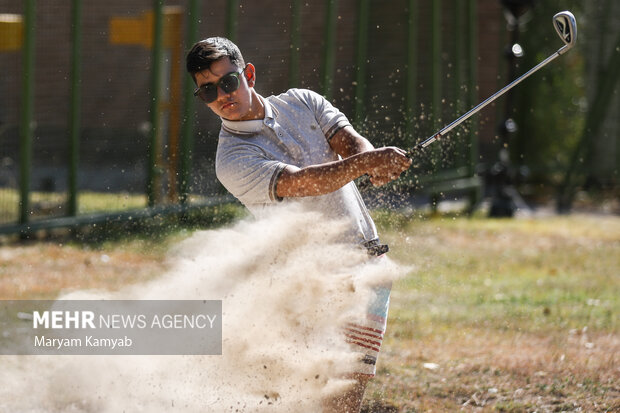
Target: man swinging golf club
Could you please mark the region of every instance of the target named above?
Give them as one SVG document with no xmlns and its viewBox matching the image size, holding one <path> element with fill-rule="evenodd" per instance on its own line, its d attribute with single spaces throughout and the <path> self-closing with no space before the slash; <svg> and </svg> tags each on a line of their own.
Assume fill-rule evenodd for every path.
<svg viewBox="0 0 620 413">
<path fill-rule="evenodd" d="M 553 17 L 554 27 L 564 43 L 563 47 L 520 77 L 408 152 L 394 147 L 375 149 L 369 141 L 354 130 L 344 115 L 321 96 L 309 90 L 292 89 L 278 96 L 262 97 L 255 91 L 256 69 L 251 63 L 246 64 L 237 46 L 227 39 L 219 37 L 208 38 L 195 44 L 187 56 L 187 69 L 198 87 L 195 93 L 222 121 L 216 157 L 216 174 L 221 183 L 254 214 L 259 214 L 267 206 L 281 202 L 300 202 L 329 216 L 349 218 L 350 227 L 344 237 L 351 242 L 365 246 L 373 256 L 384 254 L 388 247 L 379 243 L 375 226 L 352 180 L 367 174 L 374 185 L 382 185 L 398 178 L 411 164 L 408 155 L 431 144 L 526 78 L 573 47 L 577 36 L 576 20 L 570 12 L 564 10 Z M 385 328 L 389 298 L 389 287 L 377 288 L 376 301 L 370 305 L 366 323 L 347 325 L 347 336 L 363 355 L 358 371 L 350 373 L 357 384 L 349 391 L 323 403 L 327 412 L 358 412 L 367 382 L 375 374 L 375 365 Z"/>
<path fill-rule="evenodd" d="M 342 240 L 364 246 L 372 256 L 387 253 L 387 246 L 379 243 L 375 226 L 353 180 L 367 174 L 374 185 L 383 185 L 399 177 L 412 163 L 404 150 L 394 147 L 374 148 L 370 142 L 355 131 L 345 116 L 320 95 L 309 90 L 292 89 L 278 96 L 262 97 L 256 91 L 257 71 L 253 64 L 245 62 L 238 47 L 227 38 L 213 37 L 196 43 L 187 55 L 187 69 L 198 87 L 194 93 L 222 120 L 216 156 L 216 174 L 221 183 L 256 216 L 269 206 L 283 202 L 297 202 L 312 210 L 320 211 L 328 218 L 346 219 L 349 224 Z M 385 329 L 390 287 L 377 288 L 377 302 L 370 304 L 368 321 L 347 325 L 346 337 L 355 350 L 363 354 L 357 370 L 350 373 L 357 384 L 344 394 L 324 402 L 326 412 L 359 412 L 367 381 L 375 374 L 375 364 Z"/>
</svg>

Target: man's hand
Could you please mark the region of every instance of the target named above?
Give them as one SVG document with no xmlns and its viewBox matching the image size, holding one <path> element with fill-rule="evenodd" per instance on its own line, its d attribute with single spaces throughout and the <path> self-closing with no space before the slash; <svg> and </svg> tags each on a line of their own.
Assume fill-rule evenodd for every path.
<svg viewBox="0 0 620 413">
<path fill-rule="evenodd" d="M 401 149 L 394 147 L 387 147 L 376 149 L 373 146 L 367 139 L 357 133 L 350 125 L 338 131 L 331 139 L 330 144 L 334 150 L 344 158 L 350 157 L 357 154 L 365 153 L 361 156 L 367 156 L 365 163 L 362 167 L 365 174 L 369 175 L 371 183 L 375 186 L 381 186 L 398 178 L 404 170 L 408 169 L 411 164 L 411 160 L 406 156 L 406 152 Z"/>
<path fill-rule="evenodd" d="M 405 151 L 396 147 L 385 147 L 364 152 L 364 155 L 368 156 L 368 168 L 366 172 L 370 177 L 371 183 L 375 186 L 381 186 L 399 178 L 401 174 L 411 166 L 412 160 L 408 158 Z"/>
</svg>

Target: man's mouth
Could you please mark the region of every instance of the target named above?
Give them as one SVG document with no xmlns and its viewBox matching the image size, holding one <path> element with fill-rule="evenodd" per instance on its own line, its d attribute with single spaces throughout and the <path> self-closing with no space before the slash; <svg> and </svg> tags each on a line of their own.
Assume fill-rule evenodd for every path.
<svg viewBox="0 0 620 413">
<path fill-rule="evenodd" d="M 235 103 L 236 102 L 229 102 L 225 103 L 225 104 L 221 106 L 221 110 L 225 110 L 232 107 Z"/>
</svg>

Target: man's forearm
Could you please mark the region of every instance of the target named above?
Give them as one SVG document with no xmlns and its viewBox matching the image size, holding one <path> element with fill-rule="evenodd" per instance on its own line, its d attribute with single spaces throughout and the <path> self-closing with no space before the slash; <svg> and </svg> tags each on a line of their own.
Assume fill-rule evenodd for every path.
<svg viewBox="0 0 620 413">
<path fill-rule="evenodd" d="M 371 175 L 371 182 L 376 185 L 382 185 L 397 178 L 411 165 L 411 161 L 403 150 L 395 147 L 385 147 L 381 148 L 365 151 L 337 161 L 300 168 L 289 165 L 282 172 L 277 183 L 276 192 L 279 197 L 297 197 L 323 195 L 335 191 L 355 179 L 365 174 Z"/>
<path fill-rule="evenodd" d="M 314 165 L 303 168 L 296 168 L 290 165 L 283 171 L 278 180 L 276 191 L 279 197 L 295 197 L 314 196 L 326 194 L 335 191 L 357 178 L 365 174 L 368 167 L 368 162 L 364 153 L 360 153 L 341 160 L 318 165 Z"/>
</svg>

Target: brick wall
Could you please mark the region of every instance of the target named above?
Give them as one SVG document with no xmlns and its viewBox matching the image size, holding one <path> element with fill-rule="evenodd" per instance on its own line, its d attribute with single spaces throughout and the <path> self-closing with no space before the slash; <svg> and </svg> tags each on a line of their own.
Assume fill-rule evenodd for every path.
<svg viewBox="0 0 620 413">
<path fill-rule="evenodd" d="M 81 164 L 83 168 L 111 165 L 109 172 L 128 165 L 135 166 L 146 161 L 145 126 L 149 119 L 150 51 L 140 46 L 109 44 L 108 24 L 111 18 L 120 16 L 137 17 L 152 6 L 151 0 L 108 0 L 104 2 L 83 2 L 82 91 L 81 117 L 82 121 Z M 35 98 L 35 115 L 34 168 L 52 165 L 62 169 L 66 160 L 70 57 L 70 2 L 58 1 L 37 2 Z M 402 127 L 402 109 L 405 82 L 406 0 L 371 3 L 371 22 L 369 29 L 367 113 L 374 128 L 368 132 L 386 144 Z M 258 71 L 257 91 L 265 96 L 288 89 L 289 40 L 291 28 L 290 7 L 285 1 L 240 1 L 237 39 L 247 61 L 254 62 Z M 337 54 L 333 101 L 346 113 L 352 116 L 355 72 L 356 0 L 339 0 L 338 5 Z M 0 120 L 2 127 L 0 157 L 17 157 L 20 91 L 21 87 L 21 53 L 0 53 Z M 502 20 L 499 2 L 492 0 L 479 0 L 479 95 L 481 99 L 497 90 L 500 55 L 503 41 L 500 37 Z M 320 91 L 320 73 L 324 35 L 325 1 L 305 2 L 302 8 L 301 86 Z M 197 135 L 195 150 L 197 177 L 212 173 L 211 159 L 220 121 L 198 104 Z M 419 100 L 428 110 L 430 105 L 429 40 L 430 1 L 419 1 Z M 200 37 L 225 34 L 225 0 L 201 3 Z M 454 61 L 453 42 L 466 34 L 452 31 L 453 2 L 444 0 L 442 26 L 442 74 L 448 76 Z M 480 133 L 483 141 L 490 141 L 495 134 L 495 110 L 489 109 L 483 113 Z M 460 95 L 450 89 L 450 81 L 446 78 L 444 119 L 450 122 L 455 114 L 448 104 Z M 0 0 L 0 13 L 22 13 L 20 1 Z M 432 132 L 427 124 L 419 128 L 421 138 Z M 168 1 L 167 5 L 184 5 L 184 0 Z"/>
</svg>

